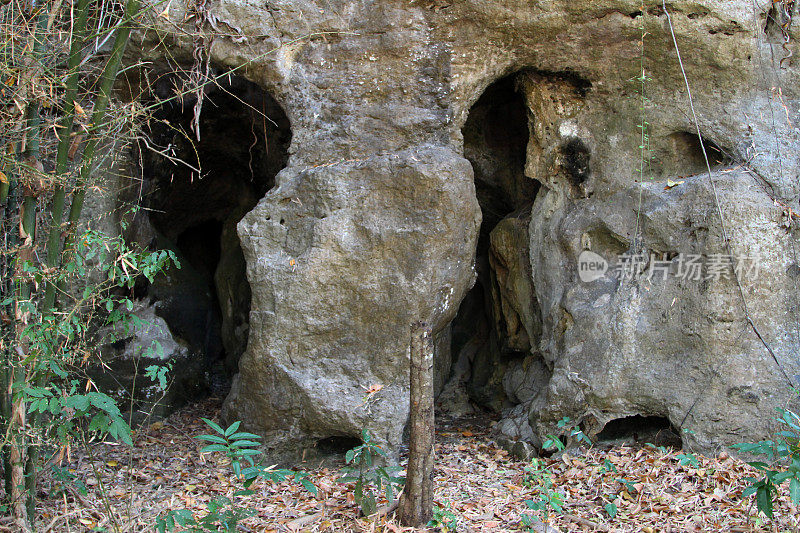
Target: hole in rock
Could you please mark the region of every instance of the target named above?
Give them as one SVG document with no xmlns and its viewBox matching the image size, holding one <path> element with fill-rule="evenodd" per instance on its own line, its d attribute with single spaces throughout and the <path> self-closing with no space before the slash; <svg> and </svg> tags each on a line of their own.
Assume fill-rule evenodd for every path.
<svg viewBox="0 0 800 533">
<path fill-rule="evenodd" d="M 731 158 L 727 155 L 725 150 L 712 141 L 704 137 L 701 139 L 697 134 L 688 132 L 677 132 L 667 136 L 667 141 L 662 149 L 654 154 L 653 167 L 654 172 L 663 176 L 688 176 L 706 173 L 707 169 L 703 149 L 703 145 L 712 170 L 731 163 Z"/>
<path fill-rule="evenodd" d="M 462 130 L 464 141 L 464 154 L 473 166 L 477 199 L 483 215 L 476 250 L 477 283 L 464 299 L 452 324 L 451 348 L 456 367 L 463 367 L 463 361 L 471 361 L 470 375 L 467 384 L 467 391 L 472 400 L 485 407 L 498 411 L 505 406 L 502 382 L 505 362 L 530 352 L 531 338 L 538 336 L 538 332 L 532 331 L 518 311 L 503 303 L 504 291 L 510 288 L 510 280 L 523 269 L 529 277 L 529 263 L 520 254 L 527 255 L 527 227 L 530 216 L 530 209 L 539 188 L 538 182 L 525 176 L 525 164 L 529 136 L 528 111 L 523 95 L 518 92 L 514 76 L 509 76 L 490 85 L 474 105 Z"/>
<path fill-rule="evenodd" d="M 362 443 L 360 439 L 350 436 L 331 436 L 317 441 L 317 449 L 320 454 L 325 456 L 332 455 L 343 455 L 351 449 L 361 445 Z"/>
<path fill-rule="evenodd" d="M 597 435 L 596 439 L 598 442 L 617 441 L 649 443 L 659 446 L 671 446 L 681 448 L 681 439 L 677 431 L 666 417 L 634 415 L 609 421 Z"/>
<path fill-rule="evenodd" d="M 563 165 L 572 186 L 577 189 L 590 176 L 590 151 L 586 145 L 578 138 L 573 138 L 566 142 L 561 148 L 564 159 Z"/>
<path fill-rule="evenodd" d="M 286 165 L 291 134 L 289 121 L 279 104 L 261 87 L 240 77 L 230 76 L 206 87 L 199 124 L 200 138 L 198 142 L 192 127 L 195 100 L 192 95 L 165 103 L 156 112 L 149 131 L 150 143 L 155 149 L 141 149 L 147 229 L 134 229 L 139 239 L 145 234 L 151 247 L 173 249 L 178 256 L 183 268 L 174 269 L 151 284 L 137 288 L 137 295 L 145 294 L 155 305 L 156 313 L 166 321 L 172 335 L 203 360 L 212 391 L 223 393 L 247 344 L 251 293 L 246 277 L 246 264 L 235 226 L 274 185 L 275 175 Z M 160 80 L 157 92 L 168 94 L 176 79 Z"/>
</svg>

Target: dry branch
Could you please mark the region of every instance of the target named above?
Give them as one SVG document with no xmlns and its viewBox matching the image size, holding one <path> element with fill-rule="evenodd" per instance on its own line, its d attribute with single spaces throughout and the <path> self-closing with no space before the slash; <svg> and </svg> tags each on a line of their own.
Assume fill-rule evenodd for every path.
<svg viewBox="0 0 800 533">
<path fill-rule="evenodd" d="M 433 377 L 433 364 L 434 348 L 431 328 L 425 323 L 411 325 L 410 395 L 410 430 L 408 467 L 405 487 L 399 502 L 398 515 L 402 524 L 411 527 L 421 527 L 428 523 L 432 515 L 433 499 L 434 426 Z"/>
</svg>

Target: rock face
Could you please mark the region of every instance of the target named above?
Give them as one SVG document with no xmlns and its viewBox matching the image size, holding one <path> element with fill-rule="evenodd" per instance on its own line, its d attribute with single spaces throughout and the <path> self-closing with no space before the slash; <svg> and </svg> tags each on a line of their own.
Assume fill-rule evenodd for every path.
<svg viewBox="0 0 800 533">
<path fill-rule="evenodd" d="M 795 26 L 771 0 L 669 1 L 670 19 L 657 2 L 612 1 L 358 1 L 354 2 L 213 0 L 206 5 L 225 35 L 215 37 L 209 51 L 218 71 L 232 66 L 273 95 L 292 124 L 289 158 L 272 187 L 237 225 L 250 289 L 249 336 L 223 415 L 263 434 L 275 458 L 349 445 L 365 426 L 396 451 L 407 417 L 408 330 L 412 320 L 429 320 L 438 336 L 437 358 L 447 403 L 467 411 L 466 398 L 504 413 L 499 429 L 507 438 L 535 443 L 565 415 L 595 435 L 610 421 L 630 416 L 657 417 L 682 432 L 683 444 L 705 450 L 764 435 L 775 406 L 785 405 L 799 367 L 797 228 L 792 209 L 797 208 L 800 134 L 793 124 L 800 101 L 798 71 L 783 46 L 782 20 L 790 40 L 786 50 L 797 52 Z M 166 43 L 174 56 L 191 57 L 191 43 L 162 19 L 163 32 L 141 35 L 140 54 L 156 58 L 164 54 L 155 44 Z M 697 132 L 669 24 L 681 49 L 701 136 Z M 610 268 L 589 278 L 587 257 Z M 225 331 L 230 345 L 244 344 L 233 332 L 238 319 Z M 185 20 L 180 6 L 172 5 L 172 21 Z M 698 280 L 686 260 L 703 263 Z M 231 291 L 242 294 L 246 288 L 232 282 Z M 707 174 L 704 147 L 714 172 Z"/>
<path fill-rule="evenodd" d="M 369 427 L 375 436 L 397 449 L 407 416 L 409 325 L 416 319 L 428 320 L 439 332 L 453 319 L 459 300 L 473 282 L 472 263 L 478 225 L 480 218 L 469 163 L 452 151 L 439 146 L 420 146 L 411 151 L 290 174 L 285 170 L 279 177 L 279 184 L 239 225 L 253 293 L 249 344 L 226 404 L 227 417 L 247 419 L 249 426 L 266 435 L 276 456 L 301 450 L 312 453 L 317 442 L 357 436 L 361 427 Z M 383 388 L 368 402 L 366 391 L 375 384 Z"/>
</svg>

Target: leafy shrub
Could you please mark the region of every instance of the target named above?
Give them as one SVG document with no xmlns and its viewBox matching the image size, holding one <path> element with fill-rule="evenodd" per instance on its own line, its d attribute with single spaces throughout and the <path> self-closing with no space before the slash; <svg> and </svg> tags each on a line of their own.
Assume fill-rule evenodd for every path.
<svg viewBox="0 0 800 533">
<path fill-rule="evenodd" d="M 345 457 L 346 463 L 351 466 L 345 467 L 342 471 L 342 477 L 338 480 L 344 483 L 355 482 L 354 494 L 355 500 L 364 516 L 369 516 L 377 510 L 377 495 L 384 491 L 387 501 L 393 501 L 395 490 L 404 484 L 406 478 L 394 475 L 402 469 L 398 467 L 387 467 L 375 465 L 376 459 L 386 457 L 386 453 L 374 442 L 369 431 L 365 428 L 362 432 L 362 444 L 349 450 Z"/>
<path fill-rule="evenodd" d="M 788 482 L 790 498 L 794 504 L 800 503 L 800 415 L 790 410 L 778 408 L 779 415 L 776 419 L 784 429 L 775 433 L 772 440 L 766 440 L 755 443 L 741 443 L 732 447 L 742 452 L 765 457 L 766 461 L 754 461 L 747 463 L 763 474 L 761 478 L 745 478 L 750 482 L 750 486 L 743 491 L 742 498 L 755 494 L 758 510 L 773 519 L 773 503 L 780 486 Z"/>
<path fill-rule="evenodd" d="M 558 428 L 566 430 L 568 437 L 574 438 L 579 443 L 583 443 L 591 447 L 593 444 L 591 440 L 584 433 L 577 424 L 571 423 L 571 418 L 564 416 L 557 424 Z M 543 448 L 546 450 L 551 450 L 562 451 L 566 449 L 566 445 L 562 438 L 552 434 L 548 434 L 543 444 Z"/>
<path fill-rule="evenodd" d="M 563 509 L 563 503 L 564 495 L 553 489 L 554 484 L 552 474 L 542 459 L 533 459 L 530 466 L 525 467 L 525 474 L 523 483 L 527 486 L 533 488 L 538 489 L 538 495 L 537 499 L 524 501 L 528 508 L 538 513 L 541 520 L 545 521 L 549 518 L 551 510 L 560 514 Z M 534 521 L 533 517 L 524 513 L 521 518 L 523 525 L 531 531 L 533 531 Z"/>
<path fill-rule="evenodd" d="M 432 511 L 432 519 L 427 523 L 426 527 L 431 528 L 437 528 L 443 531 L 457 531 L 458 518 L 453 511 L 450 503 L 446 501 L 445 508 L 435 504 Z"/>
<path fill-rule="evenodd" d="M 258 450 L 260 436 L 251 433 L 238 431 L 241 424 L 238 420 L 225 429 L 209 419 L 201 419 L 213 430 L 213 434 L 201 435 L 196 438 L 210 443 L 201 450 L 202 453 L 222 453 L 229 459 L 235 480 L 241 487 L 233 493 L 233 499 L 225 497 L 216 497 L 208 503 L 206 515 L 196 520 L 189 509 L 171 510 L 157 521 L 156 528 L 159 533 L 171 532 L 180 527 L 185 531 L 196 532 L 220 531 L 230 533 L 236 532 L 239 522 L 253 515 L 255 511 L 237 504 L 236 497 L 254 494 L 250 487 L 256 479 L 261 478 L 276 482 L 281 482 L 291 477 L 312 494 L 317 495 L 316 487 L 307 479 L 307 474 L 285 469 L 276 469 L 274 465 L 267 467 L 255 462 L 254 458 L 262 453 Z"/>
</svg>

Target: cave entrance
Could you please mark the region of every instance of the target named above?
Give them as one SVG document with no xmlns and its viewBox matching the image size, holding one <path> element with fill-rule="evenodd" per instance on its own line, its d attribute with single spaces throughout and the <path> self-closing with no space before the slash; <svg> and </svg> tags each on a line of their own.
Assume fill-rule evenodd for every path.
<svg viewBox="0 0 800 533">
<path fill-rule="evenodd" d="M 243 78 L 230 75 L 205 88 L 199 123 L 199 141 L 192 124 L 196 98 L 187 97 L 162 104 L 150 126 L 148 149 L 141 151 L 144 186 L 144 198 L 152 246 L 174 250 L 182 264 L 182 269 L 171 269 L 167 276 L 138 289 L 155 303 L 156 313 L 166 321 L 172 335 L 189 346 L 192 353 L 204 358 L 212 389 L 227 387 L 231 375 L 237 371 L 239 358 L 247 346 L 251 292 L 246 277 L 246 264 L 235 227 L 274 184 L 276 174 L 286 165 L 291 134 L 289 121 L 279 104 L 259 86 Z M 157 90 L 162 96 L 173 93 L 177 79 L 160 80 Z"/>
<path fill-rule="evenodd" d="M 529 135 L 528 109 L 523 96 L 517 89 L 516 76 L 509 76 L 490 85 L 472 108 L 462 131 L 464 142 L 464 155 L 473 166 L 477 198 L 482 212 L 482 219 L 476 252 L 477 283 L 464 299 L 452 324 L 452 353 L 455 361 L 454 374 L 469 367 L 469 376 L 464 377 L 469 398 L 480 405 L 498 412 L 509 405 L 503 390 L 503 378 L 507 365 L 530 354 L 531 345 L 539 335 L 531 326 L 534 310 L 530 309 L 532 293 L 525 303 L 507 292 L 518 280 L 510 279 L 521 274 L 531 280 L 528 256 L 528 229 L 531 208 L 540 184 L 524 175 Z"/>
</svg>

